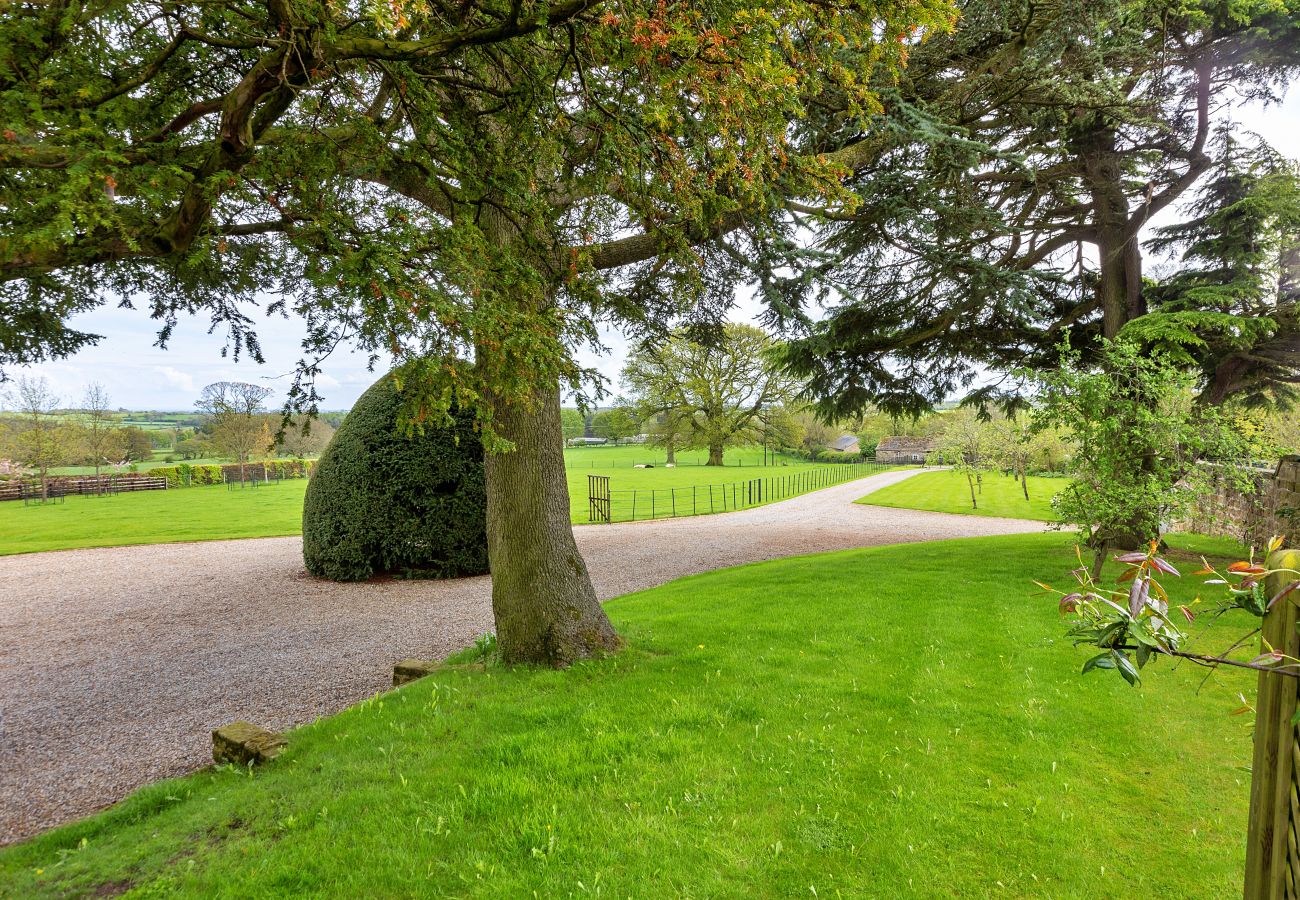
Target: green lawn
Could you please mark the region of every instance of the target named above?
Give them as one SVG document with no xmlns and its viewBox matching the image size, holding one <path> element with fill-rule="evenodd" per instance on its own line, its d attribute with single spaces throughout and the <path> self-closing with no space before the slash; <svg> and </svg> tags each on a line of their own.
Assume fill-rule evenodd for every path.
<svg viewBox="0 0 1300 900">
<path fill-rule="evenodd" d="M 254 489 L 230 491 L 223 485 L 141 492 L 108 497 L 69 496 L 64 503 L 25 507 L 19 502 L 0 502 L 0 555 L 61 549 L 300 534 L 305 480 L 291 479 Z M 796 462 L 772 466 L 683 466 L 676 468 L 635 469 L 626 461 L 633 458 L 631 451 L 646 452 L 645 448 L 626 447 L 570 450 L 566 452 L 572 519 L 578 524 L 588 522 L 588 474 L 610 475 L 612 491 L 658 489 L 661 514 L 670 488 L 685 488 L 677 494 L 684 512 L 691 486 L 719 485 L 754 478 L 781 478 L 812 468 L 823 469 L 831 465 Z M 612 454 L 597 458 L 604 464 L 598 470 L 581 466 L 598 451 Z"/>
<path fill-rule="evenodd" d="M 874 492 L 856 501 L 863 504 L 941 512 L 1050 521 L 1055 518 L 1050 499 L 1068 484 L 1067 479 L 1030 476 L 1028 480 L 1029 500 L 1025 500 L 1021 485 L 1014 477 L 985 471 L 976 489 L 977 508 L 972 508 L 969 484 L 965 476 L 953 470 L 941 470 L 922 473 Z"/>
<path fill-rule="evenodd" d="M 1057 582 L 1074 563 L 1067 535 L 1047 534 L 890 547 L 779 561 L 706 574 L 612 601 L 607 609 L 630 644 L 621 655 L 561 672 L 460 665 L 292 732 L 287 753 L 265 769 L 209 771 L 146 788 L 108 812 L 0 852 L 0 893 L 22 897 L 99 895 L 136 888 L 132 896 L 617 897 L 1228 897 L 1240 894 L 1248 797 L 1250 721 L 1228 714 L 1254 677 L 1226 670 L 1196 694 L 1203 670 L 1153 663 L 1138 690 L 1109 673 L 1080 677 L 1083 652 L 1070 647 L 1053 598 L 1037 593 L 1030 579 Z M 1209 625 L 1217 643 L 1237 634 L 1242 622 Z"/>
<path fill-rule="evenodd" d="M 0 502 L 0 556 L 48 550 L 186 541 L 291 535 L 300 534 L 303 497 L 308 482 L 304 479 L 288 479 L 258 487 L 231 490 L 225 485 L 219 485 L 128 493 L 112 496 L 69 496 L 64 502 L 26 506 L 16 501 Z"/>
</svg>

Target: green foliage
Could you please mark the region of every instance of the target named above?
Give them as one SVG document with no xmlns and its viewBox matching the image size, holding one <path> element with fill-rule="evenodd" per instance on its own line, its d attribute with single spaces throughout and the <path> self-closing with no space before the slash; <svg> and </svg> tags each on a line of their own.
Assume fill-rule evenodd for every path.
<svg viewBox="0 0 1300 900">
<path fill-rule="evenodd" d="M 563 407 L 561 411 L 561 424 L 563 436 L 566 440 L 583 436 L 585 430 L 586 416 L 578 409 Z"/>
<path fill-rule="evenodd" d="M 621 374 L 643 419 L 659 419 L 661 431 L 670 431 L 685 446 L 710 448 L 711 464 L 721 464 L 725 447 L 757 442 L 786 418 L 784 407 L 793 397 L 798 385 L 773 364 L 774 341 L 758 327 L 729 323 L 708 342 L 697 341 L 688 331 L 678 331 L 661 341 L 646 343 L 629 355 Z"/>
<path fill-rule="evenodd" d="M 451 427 L 419 426 L 409 434 L 399 425 L 404 401 L 391 376 L 382 377 L 360 397 L 317 464 L 303 506 L 303 554 L 309 573 L 339 581 L 362 581 L 377 574 L 394 573 L 416 577 L 456 577 L 487 572 L 486 503 L 483 448 L 470 414 L 459 414 Z"/>
<path fill-rule="evenodd" d="M 1300 66 L 1300 6 L 1293 1 L 1145 0 L 1039 3 L 963 2 L 960 26 L 916 48 L 875 132 L 886 150 L 877 164 L 860 167 L 850 183 L 859 201 L 854 209 L 806 219 L 810 228 L 821 222 L 819 253 L 804 253 L 791 277 L 772 264 L 764 274 L 786 310 L 817 301 L 830 310 L 787 348 L 787 360 L 794 372 L 809 379 L 827 416 L 850 414 L 873 402 L 894 413 L 920 413 L 960 392 L 981 403 L 1013 405 L 1024 400 L 1027 384 L 1001 380 L 974 387 L 985 371 L 1052 370 L 1061 338 L 1087 353 L 1159 302 L 1148 294 L 1138 236 L 1155 215 L 1168 212 L 1211 166 L 1211 122 L 1232 105 L 1277 99 Z M 1204 292 L 1182 295 L 1196 311 L 1219 311 L 1225 297 Z M 1268 343 L 1281 357 L 1274 374 L 1300 373 L 1280 334 Z M 1225 394 L 1252 388 L 1224 372 Z M 1279 330 L 1295 337 L 1300 327 L 1290 312 Z M 1245 317 L 1240 297 L 1232 297 L 1231 310 Z"/>
<path fill-rule="evenodd" d="M 620 397 L 612 408 L 596 412 L 591 418 L 591 428 L 593 436 L 606 438 L 615 444 L 624 439 L 640 434 L 641 422 L 639 415 Z"/>
<path fill-rule="evenodd" d="M 221 483 L 225 481 L 223 465 L 192 465 L 183 463 L 179 465 L 156 467 L 148 471 L 150 475 L 166 478 L 170 488 L 211 485 Z"/>
<path fill-rule="evenodd" d="M 1040 374 L 1042 407 L 1035 412 L 1039 425 L 1064 429 L 1071 435 L 1074 452 L 1068 470 L 1073 481 L 1053 501 L 1063 524 L 1079 527 L 1084 543 L 1101 555 L 1111 545 L 1132 549 L 1159 538 L 1171 523 L 1179 521 L 1208 482 L 1209 470 L 1197 462 L 1213 460 L 1221 472 L 1248 494 L 1252 488 L 1240 469 L 1248 443 L 1220 409 L 1193 404 L 1196 375 L 1160 354 L 1146 355 L 1131 342 L 1107 342 L 1098 366 L 1085 365 L 1077 355 L 1063 350 L 1059 371 Z"/>
<path fill-rule="evenodd" d="M 878 94 L 923 35 L 951 27 L 956 11 L 939 0 L 882 3 L 728 0 L 613 8 L 563 0 L 527 8 L 499 0 L 459 8 L 404 2 L 336 6 L 295 0 L 254 7 L 228 0 L 181 8 L 138 0 L 70 13 L 48 6 L 0 20 L 5 91 L 0 95 L 0 175 L 9 213 L 0 229 L 0 365 L 65 354 L 95 338 L 67 327 L 70 316 L 103 303 L 102 287 L 145 298 L 169 335 L 178 313 L 201 311 L 232 332 L 233 351 L 261 356 L 245 305 L 278 293 L 274 308 L 306 317 L 309 349 L 324 355 L 344 331 L 367 350 L 442 361 L 420 371 L 414 405 L 479 410 L 488 429 L 493 398 L 524 399 L 586 376 L 570 351 L 609 317 L 631 326 L 665 323 L 697 307 L 713 314 L 728 256 L 697 247 L 779 210 L 783 197 L 830 195 L 856 155 L 846 147 L 881 108 Z M 314 404 L 314 355 L 307 355 L 293 401 Z M 813 122 L 811 109 L 836 110 L 831 123 Z M 762 227 L 735 239 L 752 246 Z"/>
<path fill-rule="evenodd" d="M 1177 270 L 1145 291 L 1151 311 L 1125 325 L 1121 335 L 1164 351 L 1200 373 L 1202 399 L 1217 404 L 1232 396 L 1239 404 L 1258 405 L 1291 398 L 1300 367 L 1296 335 L 1300 333 L 1300 167 L 1267 146 L 1242 146 L 1226 128 L 1219 134 L 1219 159 L 1213 174 L 1188 206 L 1189 219 L 1160 229 L 1146 247 L 1159 252 L 1181 251 Z"/>
<path fill-rule="evenodd" d="M 91 819 L 0 851 L 0 880 L 11 894 L 34 900 L 120 891 L 188 896 L 346 895 L 372 897 L 625 897 L 810 898 L 858 897 L 1215 898 L 1239 896 L 1250 746 L 1247 723 L 1226 715 L 1256 675 L 1224 671 L 1196 694 L 1200 669 L 1153 664 L 1143 673 L 1153 690 L 1131 691 L 1115 680 L 1080 686 L 1074 657 L 1046 635 L 1060 627 L 1054 603 L 1035 602 L 1030 578 L 1074 564 L 1066 536 L 1051 534 L 886 547 L 776 561 L 697 576 L 609 602 L 607 609 L 630 645 L 618 656 L 564 670 L 481 668 L 478 648 L 431 676 L 290 732 L 287 754 L 259 771 L 211 769 L 149 787 Z M 1130 819 L 1096 812 L 1120 794 L 1141 816 L 1141 840 L 1126 839 Z M 1176 603 L 1190 603 L 1193 585 L 1174 585 Z M 1212 638 L 1232 630 L 1207 620 Z"/>
<path fill-rule="evenodd" d="M 1269 569 L 1265 563 L 1256 561 L 1253 549 L 1249 559 L 1231 562 L 1221 570 L 1206 561 L 1196 575 L 1213 576 L 1204 583 L 1222 596 L 1218 602 L 1198 597 L 1189 604 L 1179 604 L 1172 610 L 1166 576 L 1178 578 L 1182 574 L 1160 554 L 1154 541 L 1144 550 L 1129 552 L 1114 558 L 1123 568 L 1113 588 L 1102 585 L 1079 555 L 1079 565 L 1071 572 L 1078 586 L 1069 592 L 1059 592 L 1040 582 L 1042 589 L 1059 595 L 1060 612 L 1075 617 L 1068 633 L 1076 645 L 1100 651 L 1083 663 L 1082 674 L 1097 670 L 1115 670 L 1131 685 L 1137 686 L 1141 678 L 1140 671 L 1159 655 L 1191 659 L 1210 668 L 1232 665 L 1263 670 L 1297 664 L 1278 648 L 1266 647 L 1265 652 L 1247 661 L 1229 659 L 1232 652 L 1249 644 L 1258 626 L 1234 642 L 1224 651 L 1209 654 L 1192 651 L 1182 625 L 1196 621 L 1198 613 L 1217 619 L 1230 611 L 1245 611 L 1256 620 L 1262 619 L 1270 608 L 1300 587 L 1299 572 L 1291 569 Z M 1273 574 L 1282 575 L 1283 588 L 1272 597 L 1265 589 L 1266 579 Z M 1280 547 L 1282 538 L 1275 538 L 1267 548 L 1270 553 Z"/>
</svg>

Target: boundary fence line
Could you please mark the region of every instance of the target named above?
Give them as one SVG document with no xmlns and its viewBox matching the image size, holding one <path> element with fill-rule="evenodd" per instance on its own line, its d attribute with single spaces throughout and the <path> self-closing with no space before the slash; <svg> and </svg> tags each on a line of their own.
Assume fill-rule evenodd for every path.
<svg viewBox="0 0 1300 900">
<path fill-rule="evenodd" d="M 46 499 L 61 499 L 65 497 L 78 495 L 99 496 L 147 490 L 166 490 L 168 486 L 166 478 L 143 475 L 103 475 L 78 477 L 59 476 L 48 479 L 45 494 Z M 0 501 L 40 501 L 42 497 L 42 488 L 39 480 L 22 479 L 0 483 Z"/>
<path fill-rule="evenodd" d="M 588 522 L 607 523 L 686 517 L 746 509 L 789 498 L 893 468 L 893 464 L 864 460 L 859 462 L 831 464 L 780 475 L 765 476 L 728 483 L 652 489 L 612 489 L 609 476 L 588 475 Z"/>
</svg>

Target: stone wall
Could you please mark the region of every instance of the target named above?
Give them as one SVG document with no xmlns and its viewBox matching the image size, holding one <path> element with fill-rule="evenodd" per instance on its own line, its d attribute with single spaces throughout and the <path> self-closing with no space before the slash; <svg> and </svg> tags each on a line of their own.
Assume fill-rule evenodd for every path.
<svg viewBox="0 0 1300 900">
<path fill-rule="evenodd" d="M 1300 456 L 1288 456 L 1281 459 L 1274 470 L 1260 470 L 1256 476 L 1256 492 L 1248 495 L 1242 493 L 1224 478 L 1217 476 L 1212 477 L 1212 487 L 1196 506 L 1188 520 L 1180 525 L 1179 530 L 1233 538 L 1248 546 L 1262 547 L 1274 535 L 1286 536 L 1288 546 L 1296 546 L 1300 539 Z"/>
</svg>

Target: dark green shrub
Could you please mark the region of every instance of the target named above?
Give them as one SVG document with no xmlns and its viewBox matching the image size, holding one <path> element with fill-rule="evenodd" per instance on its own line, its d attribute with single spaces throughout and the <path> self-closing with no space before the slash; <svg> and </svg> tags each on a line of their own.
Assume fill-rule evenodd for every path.
<svg viewBox="0 0 1300 900">
<path fill-rule="evenodd" d="M 385 572 L 414 577 L 457 577 L 487 573 L 484 452 L 469 415 L 458 415 L 455 428 L 427 429 L 408 438 L 397 427 L 401 398 L 387 375 L 366 391 L 349 413 L 316 464 L 306 494 L 303 519 L 303 549 L 306 568 L 314 575 L 339 581 L 359 581 Z"/>
</svg>

